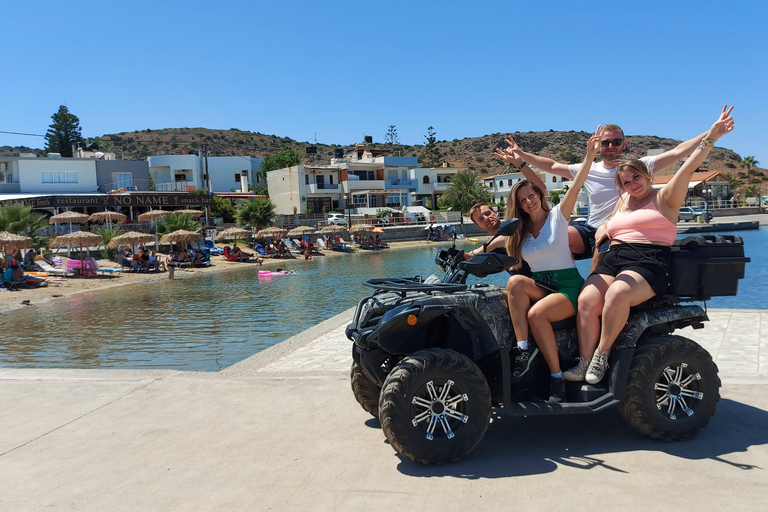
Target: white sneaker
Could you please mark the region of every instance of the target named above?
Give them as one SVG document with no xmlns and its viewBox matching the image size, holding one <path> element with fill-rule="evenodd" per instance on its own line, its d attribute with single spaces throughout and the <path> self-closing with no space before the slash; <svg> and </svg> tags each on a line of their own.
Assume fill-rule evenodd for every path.
<svg viewBox="0 0 768 512">
<path fill-rule="evenodd" d="M 599 353 L 598 349 L 596 349 L 586 374 L 586 382 L 589 384 L 596 384 L 602 380 L 608 367 L 608 357 L 610 349 L 603 353 Z"/>
<path fill-rule="evenodd" d="M 579 361 L 577 365 L 567 371 L 563 372 L 563 377 L 566 381 L 577 382 L 584 381 L 587 372 L 592 359 L 591 357 L 585 360 L 578 358 Z"/>
</svg>

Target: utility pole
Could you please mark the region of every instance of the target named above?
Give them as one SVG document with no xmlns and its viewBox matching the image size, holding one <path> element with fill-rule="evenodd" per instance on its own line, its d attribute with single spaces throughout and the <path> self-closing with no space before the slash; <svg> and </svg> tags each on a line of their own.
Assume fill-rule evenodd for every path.
<svg viewBox="0 0 768 512">
<path fill-rule="evenodd" d="M 210 195 L 213 193 L 209 177 L 208 162 L 208 144 L 204 142 L 204 156 L 205 160 L 204 179 L 205 188 L 206 192 Z M 205 210 L 206 226 L 210 225 L 209 216 L 209 207 L 206 205 Z"/>
</svg>

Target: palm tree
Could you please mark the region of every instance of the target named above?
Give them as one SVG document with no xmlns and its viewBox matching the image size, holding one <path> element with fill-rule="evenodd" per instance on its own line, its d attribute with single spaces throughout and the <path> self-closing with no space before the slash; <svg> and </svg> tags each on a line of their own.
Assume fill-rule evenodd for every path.
<svg viewBox="0 0 768 512">
<path fill-rule="evenodd" d="M 746 169 L 747 183 L 748 185 L 752 185 L 755 181 L 755 174 L 754 167 L 760 163 L 752 156 L 748 156 L 743 158 L 739 164 L 739 167 Z M 747 194 L 745 189 L 745 195 Z"/>
<path fill-rule="evenodd" d="M 23 204 L 19 202 L 14 202 L 0 207 L 0 231 L 7 231 L 15 234 L 32 237 L 34 246 L 46 245 L 41 237 L 37 236 L 37 232 L 47 226 L 47 220 L 45 215 L 33 211 L 32 207 Z"/>
<path fill-rule="evenodd" d="M 96 230 L 96 233 L 102 237 L 102 244 L 105 248 L 101 250 L 101 257 L 104 259 L 113 259 L 116 253 L 116 250 L 107 248 L 107 244 L 111 241 L 112 238 L 121 234 L 122 230 L 120 226 L 115 225 L 113 226 L 108 226 L 102 227 Z"/>
<path fill-rule="evenodd" d="M 489 202 L 491 199 L 491 195 L 480 178 L 476 173 L 468 171 L 462 171 L 453 176 L 447 189 L 442 198 L 444 203 L 461 212 L 460 222 L 462 233 L 464 235 L 463 218 L 464 212 L 468 211 L 475 203 L 482 202 Z"/>
<path fill-rule="evenodd" d="M 238 225 L 242 227 L 251 227 L 254 231 L 258 231 L 265 227 L 271 226 L 274 222 L 275 218 L 275 205 L 267 198 L 254 198 L 247 201 L 237 208 L 236 215 Z"/>
<path fill-rule="evenodd" d="M 155 222 L 158 235 L 164 235 L 179 230 L 185 230 L 195 232 L 199 231 L 203 227 L 190 216 L 183 213 L 173 213 L 163 217 Z"/>
</svg>

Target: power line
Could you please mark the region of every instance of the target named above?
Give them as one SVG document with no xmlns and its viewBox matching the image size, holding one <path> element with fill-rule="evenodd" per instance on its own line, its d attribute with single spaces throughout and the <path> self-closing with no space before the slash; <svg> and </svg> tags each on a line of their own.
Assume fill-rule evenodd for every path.
<svg viewBox="0 0 768 512">
<path fill-rule="evenodd" d="M 30 136 L 41 137 L 45 137 L 45 135 L 33 134 L 16 132 L 4 131 L 0 131 L 0 133 L 5 134 L 21 135 Z"/>
</svg>

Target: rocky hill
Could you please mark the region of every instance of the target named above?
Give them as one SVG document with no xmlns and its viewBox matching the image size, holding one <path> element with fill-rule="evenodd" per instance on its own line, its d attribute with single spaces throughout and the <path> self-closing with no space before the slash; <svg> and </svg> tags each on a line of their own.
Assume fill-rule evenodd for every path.
<svg viewBox="0 0 768 512">
<path fill-rule="evenodd" d="M 233 129 L 221 130 L 198 128 L 176 128 L 174 129 L 146 130 L 105 135 L 91 140 L 99 144 L 102 151 L 115 153 L 118 159 L 142 159 L 151 155 L 197 153 L 207 143 L 210 156 L 248 155 L 254 157 L 262 157 L 276 153 L 283 147 L 290 147 L 304 154 L 307 146 L 316 146 L 318 150 L 313 162 L 320 164 L 328 163 L 336 148 L 347 148 L 351 146 L 317 144 L 297 141 L 290 138 Z M 471 169 L 482 176 L 498 175 L 507 171 L 506 165 L 492 154 L 497 147 L 506 147 L 504 140 L 507 134 L 496 133 L 479 137 L 438 141 L 437 146 L 442 160 L 448 166 Z M 520 146 L 528 151 L 572 164 L 581 161 L 585 153 L 584 147 L 591 133 L 583 132 L 548 131 L 544 132 L 516 132 L 512 135 Z M 652 149 L 672 149 L 679 141 L 651 136 L 629 136 L 627 155 L 631 157 L 645 156 Z M 729 149 L 715 147 L 710 158 L 710 170 L 736 172 L 741 157 Z M 420 157 L 426 148 L 422 145 L 389 145 L 378 143 L 375 148 L 389 150 L 391 155 L 412 156 Z M 0 148 L 0 156 L 17 155 L 21 152 L 35 152 L 42 156 L 43 152 L 35 149 L 5 146 Z M 668 168 L 667 173 L 674 172 Z"/>
</svg>

